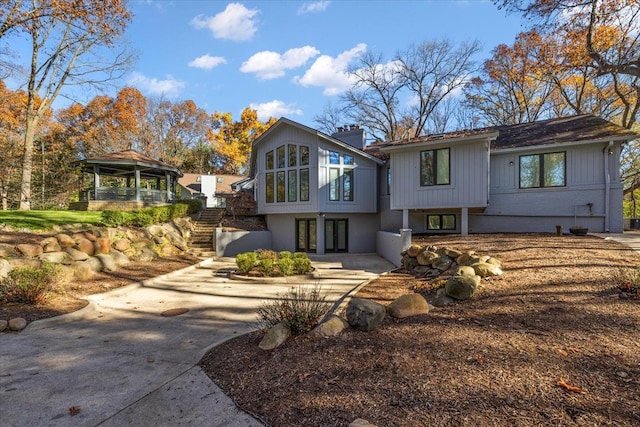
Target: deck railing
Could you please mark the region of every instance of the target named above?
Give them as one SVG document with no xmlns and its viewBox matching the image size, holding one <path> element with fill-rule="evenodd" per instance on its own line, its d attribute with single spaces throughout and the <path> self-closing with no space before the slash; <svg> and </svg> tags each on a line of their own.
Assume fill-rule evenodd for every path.
<svg viewBox="0 0 640 427">
<path fill-rule="evenodd" d="M 80 201 L 136 201 L 136 189 L 127 187 L 100 187 L 96 189 L 85 190 L 80 192 Z M 158 190 L 140 189 L 140 201 L 154 203 L 168 203 L 168 194 L 170 194 L 170 199 L 175 199 L 174 194 L 163 190 Z"/>
</svg>

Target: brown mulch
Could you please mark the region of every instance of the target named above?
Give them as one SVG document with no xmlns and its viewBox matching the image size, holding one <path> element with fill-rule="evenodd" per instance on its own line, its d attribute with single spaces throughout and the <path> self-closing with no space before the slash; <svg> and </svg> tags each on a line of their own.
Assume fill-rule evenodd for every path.
<svg viewBox="0 0 640 427">
<path fill-rule="evenodd" d="M 360 417 L 380 426 L 439 426 L 640 425 L 640 301 L 622 298 L 613 278 L 617 270 L 640 266 L 640 255 L 619 243 L 591 237 L 502 234 L 414 238 L 426 243 L 489 254 L 503 261 L 504 275 L 484 282 L 472 300 L 432 310 L 430 314 L 399 320 L 387 318 L 379 329 L 369 333 L 348 330 L 338 337 L 316 340 L 306 337 L 291 338 L 283 347 L 267 352 L 257 349 L 263 333 L 259 331 L 233 339 L 209 351 L 199 365 L 240 407 L 272 426 L 345 426 Z M 373 299 L 385 304 L 414 289 L 432 292 L 427 282 L 403 274 L 390 273 L 365 286 L 356 296 Z"/>
</svg>

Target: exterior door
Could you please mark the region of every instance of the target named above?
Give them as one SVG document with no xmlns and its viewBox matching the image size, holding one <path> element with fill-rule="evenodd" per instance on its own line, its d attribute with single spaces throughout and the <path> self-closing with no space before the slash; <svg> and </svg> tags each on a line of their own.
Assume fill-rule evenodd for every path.
<svg viewBox="0 0 640 427">
<path fill-rule="evenodd" d="M 301 252 L 316 252 L 317 246 L 317 236 L 316 219 L 296 219 L 296 251 Z"/>
<path fill-rule="evenodd" d="M 348 252 L 348 219 L 325 219 L 325 252 Z"/>
</svg>

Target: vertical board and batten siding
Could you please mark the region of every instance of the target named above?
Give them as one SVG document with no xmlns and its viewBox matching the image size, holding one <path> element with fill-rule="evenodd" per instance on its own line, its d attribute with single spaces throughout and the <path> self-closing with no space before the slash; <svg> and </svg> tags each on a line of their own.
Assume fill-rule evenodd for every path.
<svg viewBox="0 0 640 427">
<path fill-rule="evenodd" d="M 318 197 L 316 189 L 318 185 L 318 156 L 317 152 L 318 136 L 292 126 L 282 126 L 275 130 L 269 137 L 261 143 L 255 151 L 257 164 L 256 177 L 257 177 L 256 188 L 257 214 L 283 213 L 305 213 L 318 212 Z M 282 202 L 266 203 L 265 184 L 265 158 L 268 151 L 274 150 L 274 154 L 277 147 L 285 145 L 285 153 L 287 144 L 304 145 L 309 146 L 309 201 L 299 202 Z"/>
<path fill-rule="evenodd" d="M 451 145 L 425 146 L 417 147 L 391 153 L 392 182 L 391 199 L 391 209 L 452 209 L 464 207 L 483 207 L 487 205 L 488 195 L 488 143 L 485 139 Z M 450 185 L 420 186 L 420 152 L 425 150 L 443 148 L 450 147 Z"/>
<path fill-rule="evenodd" d="M 349 151 L 341 147 L 322 140 L 320 140 L 318 147 L 318 184 L 317 188 L 318 198 L 318 208 L 320 212 L 361 213 L 374 213 L 378 211 L 377 184 L 377 173 L 378 167 L 375 162 L 353 151 Z M 353 155 L 355 164 L 354 168 L 353 189 L 354 201 L 329 201 L 329 168 L 343 166 L 341 165 L 329 165 L 329 151 L 339 152 L 342 158 L 343 154 Z M 342 188 L 340 188 L 340 198 L 342 199 Z"/>
<path fill-rule="evenodd" d="M 565 230 L 574 225 L 585 225 L 595 232 L 605 231 L 605 184 L 604 149 L 606 144 L 602 143 L 559 148 L 548 146 L 524 152 L 510 153 L 493 152 L 491 156 L 490 203 L 483 213 L 470 215 L 470 232 L 519 231 L 553 231 L 556 225 L 561 225 Z M 519 160 L 521 155 L 548 153 L 566 151 L 566 187 L 535 188 L 519 189 Z M 622 188 L 619 171 L 620 144 L 615 144 L 611 155 L 607 154 L 610 177 L 609 227 L 611 231 L 622 231 Z"/>
</svg>

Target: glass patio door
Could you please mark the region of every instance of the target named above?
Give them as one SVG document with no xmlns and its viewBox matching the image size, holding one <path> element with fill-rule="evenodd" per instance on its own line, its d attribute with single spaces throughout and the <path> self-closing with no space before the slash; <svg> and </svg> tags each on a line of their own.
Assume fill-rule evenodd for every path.
<svg viewBox="0 0 640 427">
<path fill-rule="evenodd" d="M 316 219 L 296 219 L 296 251 L 301 252 L 316 252 L 317 246 L 317 236 Z"/>
<path fill-rule="evenodd" d="M 325 219 L 325 252 L 348 252 L 348 219 Z"/>
</svg>

